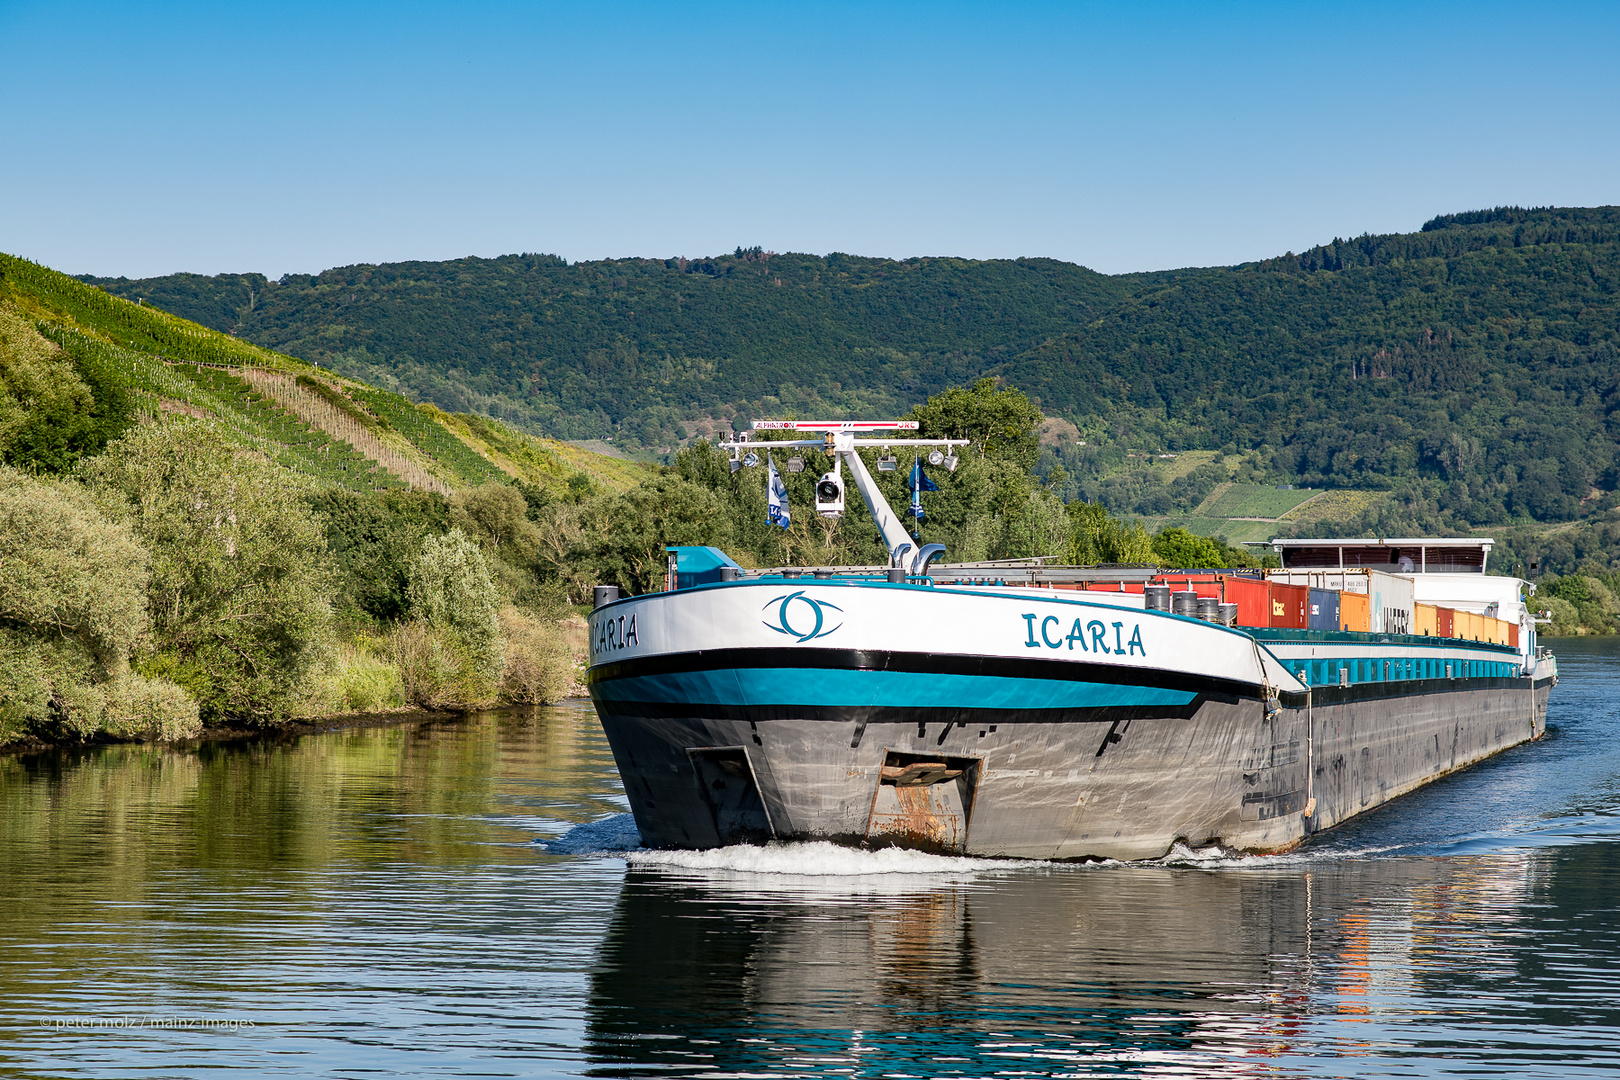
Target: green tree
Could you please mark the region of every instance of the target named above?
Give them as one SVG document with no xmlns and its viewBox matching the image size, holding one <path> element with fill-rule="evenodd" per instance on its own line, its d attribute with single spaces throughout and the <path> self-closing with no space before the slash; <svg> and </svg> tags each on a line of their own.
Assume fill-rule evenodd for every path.
<svg viewBox="0 0 1620 1080">
<path fill-rule="evenodd" d="M 1068 562 L 1077 565 L 1115 564 L 1158 565 L 1159 559 L 1152 546 L 1151 538 L 1140 522 L 1128 524 L 1110 516 L 1104 507 L 1096 504 L 1072 502 L 1066 507 L 1071 523 Z"/>
<path fill-rule="evenodd" d="M 967 462 L 960 468 L 960 481 L 948 487 L 941 481 L 941 500 L 934 494 L 925 498 L 938 501 L 929 508 L 937 523 L 960 522 L 954 545 L 947 540 L 947 553 L 953 560 L 970 561 L 1066 555 L 1070 529 L 1063 502 L 1053 493 L 1041 487 L 1013 461 L 1004 458 Z"/>
<path fill-rule="evenodd" d="M 105 455 L 84 462 L 81 470 L 101 499 L 151 553 L 150 604 L 158 652 L 143 666 L 147 674 L 168 676 L 196 696 L 205 722 L 275 723 L 297 707 L 308 688 L 309 676 L 325 656 L 332 628 L 323 531 L 306 507 L 302 485 L 293 475 L 230 441 L 215 424 L 179 421 L 140 428 L 109 446 Z"/>
<path fill-rule="evenodd" d="M 407 588 L 411 568 L 420 553 L 424 537 L 445 532 L 451 527 L 448 502 L 436 493 L 416 491 L 351 492 L 337 487 L 311 494 L 309 503 L 324 525 L 328 553 L 335 570 L 334 601 L 344 618 L 392 623 L 408 614 Z"/>
<path fill-rule="evenodd" d="M 1548 599 L 1554 614 L 1553 634 L 1587 633 L 1608 634 L 1617 632 L 1616 620 L 1620 617 L 1620 602 L 1600 578 L 1585 574 L 1568 574 L 1562 577 L 1547 579 L 1540 584 L 1539 594 Z"/>
<path fill-rule="evenodd" d="M 596 584 L 616 584 L 629 595 L 649 592 L 661 583 L 667 566 L 666 545 L 717 545 L 723 541 L 727 516 L 723 505 L 713 492 L 674 475 L 662 475 L 618 496 L 598 497 L 586 505 L 579 539 L 570 553 L 570 560 Z"/>
<path fill-rule="evenodd" d="M 1015 463 L 1026 473 L 1035 467 L 1040 452 L 1038 430 L 1044 416 L 1022 391 L 998 385 L 996 378 L 982 378 L 971 387 L 951 387 L 911 410 L 905 418 L 920 421 L 920 437 L 971 439 L 975 450 L 987 457 L 1002 458 Z"/>
<path fill-rule="evenodd" d="M 479 547 L 457 528 L 445 535 L 426 538 L 411 573 L 408 591 L 411 613 L 437 631 L 448 635 L 455 647 L 463 651 L 480 679 L 492 687 L 499 679 L 503 662 L 503 644 L 498 618 L 501 602 L 489 565 Z"/>
<path fill-rule="evenodd" d="M 493 551 L 508 548 L 523 557 L 531 556 L 537 543 L 534 526 L 529 519 L 529 503 L 514 485 L 491 482 L 458 493 L 451 499 L 452 519 L 456 526 L 487 549 Z"/>
<path fill-rule="evenodd" d="M 1222 568 L 1230 565 L 1226 551 L 1221 544 L 1210 538 L 1194 534 L 1181 526 L 1162 530 L 1152 538 L 1152 549 L 1163 566 L 1178 569 L 1199 569 Z"/>
<path fill-rule="evenodd" d="M 37 471 L 62 472 L 71 468 L 81 457 L 98 452 L 108 440 L 129 426 L 131 407 L 128 389 L 114 371 L 89 354 L 74 357 L 46 339 L 11 304 L 0 304 L 0 459 Z"/>
<path fill-rule="evenodd" d="M 492 704 L 500 692 L 503 672 L 507 665 L 506 644 L 500 620 L 500 596 L 487 561 L 479 546 L 455 528 L 449 534 L 426 537 L 411 570 L 408 591 L 411 620 L 396 627 L 390 636 L 394 658 L 408 700 L 422 707 L 463 710 Z M 525 660 L 532 644 L 519 635 L 519 658 Z"/>
<path fill-rule="evenodd" d="M 127 737 L 179 737 L 195 731 L 198 705 L 178 687 L 162 680 L 148 680 L 130 670 L 130 654 L 148 643 L 150 624 L 147 611 L 148 555 L 126 528 L 109 520 L 76 483 L 36 479 L 0 465 L 0 743 L 24 730 L 57 728 L 76 736 L 104 733 Z"/>
</svg>

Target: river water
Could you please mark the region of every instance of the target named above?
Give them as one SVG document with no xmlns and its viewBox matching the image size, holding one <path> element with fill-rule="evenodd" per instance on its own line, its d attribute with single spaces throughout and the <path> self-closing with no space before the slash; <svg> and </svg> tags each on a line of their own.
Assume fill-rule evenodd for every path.
<svg viewBox="0 0 1620 1080">
<path fill-rule="evenodd" d="M 930 1076 L 1586 1076 L 1620 1071 L 1620 642 L 1558 641 L 1564 680 L 1553 694 L 1547 735 L 1280 857 L 1236 859 L 1190 851 L 1159 863 L 1085 866 L 988 862 L 802 845 L 679 855 L 624 850 L 635 842 L 612 761 L 588 704 L 202 749 L 122 748 L 0 757 L 0 1075 L 115 1077 Z"/>
</svg>

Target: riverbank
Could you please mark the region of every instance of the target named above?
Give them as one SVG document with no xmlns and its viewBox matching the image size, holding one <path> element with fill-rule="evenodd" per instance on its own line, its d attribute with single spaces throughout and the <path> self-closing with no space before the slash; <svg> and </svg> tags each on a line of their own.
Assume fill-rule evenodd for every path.
<svg viewBox="0 0 1620 1080">
<path fill-rule="evenodd" d="M 47 739 L 32 732 L 0 745 L 0 755 L 10 755 L 94 748 L 106 746 L 147 744 L 172 748 L 192 748 L 207 744 L 245 742 L 259 740 L 285 741 L 305 736 L 353 728 L 387 728 L 416 722 L 445 720 L 456 717 L 460 713 L 414 708 L 343 714 L 295 720 L 283 724 L 252 727 L 221 726 L 205 728 L 196 735 L 181 739 L 162 741 L 124 739 L 101 733 L 80 739 Z M 516 709 L 530 706 L 507 706 Z"/>
</svg>

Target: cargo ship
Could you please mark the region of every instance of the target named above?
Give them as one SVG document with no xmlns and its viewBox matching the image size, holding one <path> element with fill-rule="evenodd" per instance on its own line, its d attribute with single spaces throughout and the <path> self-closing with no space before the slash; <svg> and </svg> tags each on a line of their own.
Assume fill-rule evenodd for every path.
<svg viewBox="0 0 1620 1080">
<path fill-rule="evenodd" d="M 1537 641 L 1526 581 L 1486 573 L 1490 538 L 1275 540 L 1281 568 L 1266 571 L 1054 566 L 1043 560 L 948 565 L 941 545 L 918 545 L 906 534 L 861 460 L 860 450 L 915 446 L 953 454 L 961 441 L 862 437 L 897 425 L 757 423 L 816 438 L 773 442 L 736 438 L 730 452 L 821 448 L 835 464 L 816 484 L 818 512 L 842 512 L 846 467 L 890 549 L 887 566 L 743 568 L 714 548 L 673 548 L 664 590 L 627 598 L 600 587 L 590 622 L 588 685 L 645 846 L 689 849 L 788 839 L 903 846 L 944 853 L 1031 859 L 1150 859 L 1178 845 L 1273 853 L 1493 754 L 1542 735 L 1557 662 Z"/>
</svg>

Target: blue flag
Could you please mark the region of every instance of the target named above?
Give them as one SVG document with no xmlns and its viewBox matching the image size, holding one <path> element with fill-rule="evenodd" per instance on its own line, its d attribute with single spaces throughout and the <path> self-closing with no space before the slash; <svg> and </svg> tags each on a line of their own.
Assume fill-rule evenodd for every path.
<svg viewBox="0 0 1620 1080">
<path fill-rule="evenodd" d="M 774 461 L 768 454 L 767 501 L 769 522 L 785 529 L 790 526 L 790 513 L 786 488 L 774 465 Z"/>
<path fill-rule="evenodd" d="M 918 522 L 922 521 L 925 515 L 920 498 L 922 492 L 939 491 L 937 484 L 926 476 L 921 465 L 919 456 L 915 459 L 911 477 L 911 513 Z"/>
</svg>

